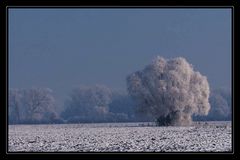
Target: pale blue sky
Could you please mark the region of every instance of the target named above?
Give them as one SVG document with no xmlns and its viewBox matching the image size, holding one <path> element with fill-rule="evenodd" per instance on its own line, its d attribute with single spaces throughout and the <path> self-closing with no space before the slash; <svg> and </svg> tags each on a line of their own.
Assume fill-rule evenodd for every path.
<svg viewBox="0 0 240 160">
<path fill-rule="evenodd" d="M 211 87 L 215 88 L 231 86 L 231 9 L 188 9 L 183 9 L 9 9 L 9 87 L 14 88 L 47 87 L 52 88 L 59 100 L 63 100 L 74 86 L 81 84 L 89 85 L 98 84 L 103 84 L 116 89 L 126 89 L 126 83 L 125 79 L 127 75 L 137 70 L 141 69 L 151 61 L 155 56 L 159 55 L 167 58 L 171 58 L 180 56 L 184 57 L 193 65 L 195 69 L 207 76 Z"/>
</svg>

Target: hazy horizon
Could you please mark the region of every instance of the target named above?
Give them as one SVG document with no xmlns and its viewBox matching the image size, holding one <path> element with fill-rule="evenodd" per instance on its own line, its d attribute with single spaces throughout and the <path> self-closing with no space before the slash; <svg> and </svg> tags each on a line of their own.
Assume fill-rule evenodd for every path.
<svg viewBox="0 0 240 160">
<path fill-rule="evenodd" d="M 142 69 L 148 64 L 158 55 L 167 58 L 182 57 L 186 58 L 189 63 L 193 64 L 194 69 L 207 77 L 211 88 L 231 87 L 231 9 L 15 9 L 10 8 L 9 12 L 9 88 L 18 88 L 47 87 L 52 88 L 58 101 L 63 102 L 73 88 L 79 85 L 87 85 L 102 84 L 114 89 L 120 89 L 125 90 L 126 86 L 126 76 L 131 73 Z"/>
</svg>

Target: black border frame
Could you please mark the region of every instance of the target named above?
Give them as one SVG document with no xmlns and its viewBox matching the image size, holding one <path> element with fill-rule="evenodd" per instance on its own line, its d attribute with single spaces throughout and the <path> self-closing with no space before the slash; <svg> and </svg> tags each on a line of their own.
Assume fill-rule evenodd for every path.
<svg viewBox="0 0 240 160">
<path fill-rule="evenodd" d="M 97 2 L 88 2 L 72 0 L 66 1 L 42 0 L 28 1 L 26 0 L 6 1 L 0 2 L 1 26 L 1 41 L 3 53 L 5 53 L 0 55 L 3 56 L 1 64 L 2 65 L 3 73 L 6 77 L 2 86 L 2 91 L 4 91 L 4 101 L 4 107 L 1 107 L 1 120 L 2 124 L 1 127 L 5 126 L 4 132 L 1 132 L 1 147 L 0 156 L 7 159 L 11 158 L 22 159 L 29 159 L 33 158 L 36 159 L 51 158 L 66 159 L 71 157 L 73 159 L 81 158 L 83 156 L 87 158 L 109 158 L 108 156 L 113 156 L 114 159 L 123 158 L 134 158 L 137 156 L 148 159 L 155 158 L 168 158 L 201 159 L 205 158 L 218 159 L 237 159 L 239 152 L 238 147 L 239 137 L 238 139 L 239 131 L 235 124 L 238 120 L 239 116 L 234 116 L 235 113 L 239 113 L 239 109 L 236 107 L 235 100 L 235 88 L 237 88 L 234 83 L 235 64 L 236 57 L 235 53 L 238 53 L 237 39 L 239 35 L 238 31 L 239 27 L 237 17 L 239 13 L 239 2 L 236 0 L 192 0 L 176 0 L 154 1 L 153 0 L 147 1 L 142 0 L 138 2 L 122 0 L 111 2 L 95 1 Z M 233 113 L 232 126 L 233 132 L 232 142 L 233 152 L 202 153 L 196 152 L 185 152 L 181 153 L 177 152 L 157 153 L 142 153 L 138 152 L 134 153 L 122 153 L 118 152 L 114 153 L 109 152 L 101 153 L 86 152 L 82 153 L 72 152 L 45 152 L 41 153 L 37 152 L 29 152 L 25 153 L 19 152 L 8 152 L 7 145 L 8 129 L 6 125 L 7 124 L 7 104 L 8 76 L 8 13 L 8 8 L 232 8 L 232 87 L 232 105 Z"/>
</svg>

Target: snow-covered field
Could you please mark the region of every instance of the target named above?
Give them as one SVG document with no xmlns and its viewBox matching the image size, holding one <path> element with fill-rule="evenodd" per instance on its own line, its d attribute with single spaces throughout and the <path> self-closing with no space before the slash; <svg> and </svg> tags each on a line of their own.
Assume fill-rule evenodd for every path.
<svg viewBox="0 0 240 160">
<path fill-rule="evenodd" d="M 74 124 L 52 125 L 9 125 L 8 138 L 8 148 L 9 152 L 68 152 L 192 152 L 190 151 L 199 152 L 215 152 L 224 151 L 231 152 L 232 150 L 232 137 L 231 122 L 195 122 L 192 126 L 186 127 L 163 127 L 149 126 L 149 123 L 119 123 L 97 124 Z"/>
</svg>

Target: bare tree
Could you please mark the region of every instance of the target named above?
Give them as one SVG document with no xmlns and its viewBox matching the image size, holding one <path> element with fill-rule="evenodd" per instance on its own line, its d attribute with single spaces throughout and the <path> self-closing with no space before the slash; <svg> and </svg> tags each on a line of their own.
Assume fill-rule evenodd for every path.
<svg viewBox="0 0 240 160">
<path fill-rule="evenodd" d="M 93 86 L 81 86 L 73 90 L 69 98 L 66 102 L 66 108 L 62 115 L 64 118 L 68 119 L 79 117 L 80 120 L 95 121 L 99 119 L 104 119 L 105 115 L 108 113 L 109 109 L 108 110 L 108 105 L 111 101 L 111 94 L 112 94 L 110 89 L 102 85 L 97 85 Z"/>
<path fill-rule="evenodd" d="M 21 91 L 17 89 L 10 89 L 9 92 L 8 102 L 9 106 L 9 118 L 15 123 L 20 123 L 21 121 L 20 109 L 21 103 L 21 97 L 22 99 Z"/>
<path fill-rule="evenodd" d="M 201 75 L 199 72 L 194 71 L 192 65 L 188 63 L 185 59 L 180 57 L 168 60 L 161 57 L 157 56 L 152 63 L 146 66 L 142 71 L 138 71 L 132 74 L 127 77 L 127 85 L 129 93 L 137 103 L 139 107 L 139 110 L 143 113 L 152 115 L 156 119 L 158 119 L 159 125 L 189 125 L 192 120 L 191 118 L 192 114 L 201 115 L 207 115 L 209 111 L 210 107 L 208 100 L 210 91 L 209 90 L 209 85 L 206 77 Z"/>
<path fill-rule="evenodd" d="M 44 116 L 44 114 L 48 112 L 52 112 L 54 105 L 54 98 L 51 93 L 52 91 L 48 88 L 32 88 L 28 90 L 24 90 L 23 99 L 23 104 L 26 108 L 27 112 L 27 117 L 26 119 L 33 122 L 35 121 L 39 121 L 43 120 Z"/>
<path fill-rule="evenodd" d="M 231 108 L 231 94 L 230 90 L 222 89 L 216 89 L 211 92 L 209 100 L 211 105 L 211 108 L 207 117 L 208 118 L 211 120 L 231 120 L 232 109 Z"/>
</svg>

